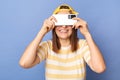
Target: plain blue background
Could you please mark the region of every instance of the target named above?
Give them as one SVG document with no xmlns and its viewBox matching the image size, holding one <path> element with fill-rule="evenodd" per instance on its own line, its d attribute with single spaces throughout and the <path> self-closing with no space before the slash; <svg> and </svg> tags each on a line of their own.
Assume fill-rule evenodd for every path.
<svg viewBox="0 0 120 80">
<path fill-rule="evenodd" d="M 34 38 L 40 29 L 44 20 L 49 17 L 57 6 L 63 3 L 65 3 L 71 5 L 75 10 L 79 12 L 79 17 L 80 17 L 87 21 L 89 26 L 90 31 L 96 43 L 99 47 L 104 56 L 107 67 L 107 70 L 102 74 L 97 74 L 93 72 L 87 67 L 87 80 L 120 80 L 120 73 L 119 75 L 120 69 L 120 41 L 120 31 L 119 33 L 120 27 L 120 0 L 0 0 L 0 80 L 44 80 L 44 62 L 32 68 L 28 69 L 24 69 L 19 66 L 19 60 L 22 54 L 27 46 Z M 43 40 L 51 39 L 51 32 L 45 36 Z M 83 37 L 78 31 L 79 37 Z"/>
</svg>

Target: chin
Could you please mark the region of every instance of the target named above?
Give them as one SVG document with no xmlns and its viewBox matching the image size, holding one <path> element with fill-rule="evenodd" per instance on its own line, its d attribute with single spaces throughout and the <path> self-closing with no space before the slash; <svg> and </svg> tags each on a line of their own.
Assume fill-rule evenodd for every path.
<svg viewBox="0 0 120 80">
<path fill-rule="evenodd" d="M 59 39 L 64 39 L 62 40 L 70 39 L 67 37 L 59 37 Z"/>
</svg>

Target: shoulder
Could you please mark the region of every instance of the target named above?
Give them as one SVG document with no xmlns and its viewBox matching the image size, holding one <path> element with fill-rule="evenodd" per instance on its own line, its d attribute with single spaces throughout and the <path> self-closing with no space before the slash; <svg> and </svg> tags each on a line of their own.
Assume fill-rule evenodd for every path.
<svg viewBox="0 0 120 80">
<path fill-rule="evenodd" d="M 53 42 L 50 40 L 46 41 L 39 42 L 41 43 L 38 45 L 43 45 L 50 44 Z"/>
<path fill-rule="evenodd" d="M 39 45 L 40 46 L 48 47 L 52 48 L 52 41 L 50 40 L 46 41 L 42 41 Z"/>
<path fill-rule="evenodd" d="M 78 42 L 78 46 L 79 48 L 84 46 L 86 44 L 86 40 L 84 39 L 79 39 Z"/>
</svg>

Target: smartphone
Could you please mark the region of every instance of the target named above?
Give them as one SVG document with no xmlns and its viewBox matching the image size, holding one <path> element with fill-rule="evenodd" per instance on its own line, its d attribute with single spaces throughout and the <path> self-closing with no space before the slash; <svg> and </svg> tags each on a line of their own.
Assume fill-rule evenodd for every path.
<svg viewBox="0 0 120 80">
<path fill-rule="evenodd" d="M 58 26 L 63 25 L 72 25 L 76 22 L 78 21 L 76 20 L 71 19 L 74 17 L 77 17 L 77 14 L 54 14 L 52 15 L 56 18 L 57 22 L 55 22 L 56 27 L 58 24 Z"/>
</svg>

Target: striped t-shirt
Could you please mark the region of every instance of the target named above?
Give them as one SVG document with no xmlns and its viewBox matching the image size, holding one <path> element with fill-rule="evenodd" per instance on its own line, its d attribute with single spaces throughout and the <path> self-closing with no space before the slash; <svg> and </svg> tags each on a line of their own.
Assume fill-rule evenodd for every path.
<svg viewBox="0 0 120 80">
<path fill-rule="evenodd" d="M 86 40 L 82 39 L 80 39 L 78 45 L 79 43 L 79 49 L 78 47 L 77 51 L 73 52 L 69 49 L 71 49 L 71 46 L 65 47 L 61 47 L 61 51 L 60 49 L 59 53 L 55 53 L 52 49 L 52 42 L 51 40 L 47 41 L 41 42 L 38 49 L 38 53 L 37 53 L 40 59 L 40 61 L 45 60 L 46 60 L 46 70 L 45 74 L 46 76 L 46 80 L 85 80 L 86 74 L 86 67 L 85 67 L 88 62 L 90 59 L 90 53 L 89 48 L 87 44 Z"/>
</svg>

